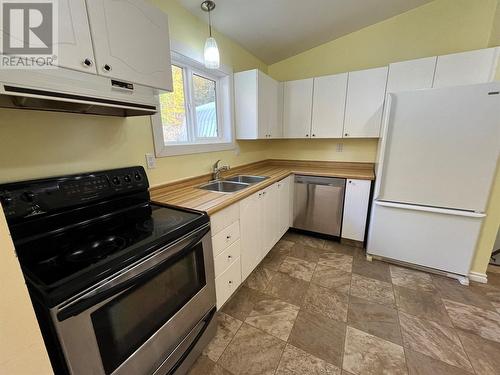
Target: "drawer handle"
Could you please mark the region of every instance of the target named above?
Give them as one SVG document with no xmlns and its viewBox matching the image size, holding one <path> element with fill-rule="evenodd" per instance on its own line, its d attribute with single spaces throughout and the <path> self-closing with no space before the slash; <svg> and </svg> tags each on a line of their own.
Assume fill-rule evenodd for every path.
<svg viewBox="0 0 500 375">
<path fill-rule="evenodd" d="M 230 239 L 231 237 L 231 235 L 227 235 L 226 238 L 226 239 Z"/>
<path fill-rule="evenodd" d="M 232 255 L 228 255 L 228 259 L 232 259 Z"/>
<path fill-rule="evenodd" d="M 231 284 L 232 284 L 232 281 L 230 279 L 228 283 Z"/>
</svg>

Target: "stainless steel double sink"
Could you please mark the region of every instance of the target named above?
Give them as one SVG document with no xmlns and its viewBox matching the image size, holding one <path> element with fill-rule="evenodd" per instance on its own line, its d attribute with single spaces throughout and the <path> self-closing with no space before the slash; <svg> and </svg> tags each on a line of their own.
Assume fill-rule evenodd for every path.
<svg viewBox="0 0 500 375">
<path fill-rule="evenodd" d="M 197 188 L 201 189 L 216 192 L 229 193 L 233 193 L 247 188 L 256 183 L 262 182 L 270 177 L 264 176 L 238 175 L 231 177 L 218 181 L 212 181 L 208 183 L 202 185 Z"/>
</svg>

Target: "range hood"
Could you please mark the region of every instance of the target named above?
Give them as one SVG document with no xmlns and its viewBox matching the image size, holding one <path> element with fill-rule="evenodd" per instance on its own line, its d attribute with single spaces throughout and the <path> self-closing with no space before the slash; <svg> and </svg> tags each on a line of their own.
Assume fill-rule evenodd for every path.
<svg viewBox="0 0 500 375">
<path fill-rule="evenodd" d="M 126 117 L 133 116 L 151 115 L 157 112 L 156 90 L 151 88 L 120 81 L 96 75 L 64 69 L 57 69 L 29 70 L 0 70 L 0 107 L 37 110 Z"/>
</svg>

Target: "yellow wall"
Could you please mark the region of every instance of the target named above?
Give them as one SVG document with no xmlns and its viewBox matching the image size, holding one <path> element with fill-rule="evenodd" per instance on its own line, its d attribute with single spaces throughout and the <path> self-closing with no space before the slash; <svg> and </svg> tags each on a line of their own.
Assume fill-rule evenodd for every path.
<svg viewBox="0 0 500 375">
<path fill-rule="evenodd" d="M 144 153 L 154 153 L 151 125 L 149 117 L 129 118 L 125 119 L 83 115 L 0 109 L 0 182 L 93 170 L 105 169 L 130 165 L 145 165 Z M 238 145 L 240 150 L 164 158 L 157 159 L 157 169 L 147 170 L 150 181 L 153 185 L 180 178 L 210 172 L 210 166 L 215 160 L 220 159 L 232 166 L 266 158 L 266 142 L 249 142 Z M 154 0 L 153 2 L 169 15 L 171 39 L 181 43 L 193 51 L 202 51 L 207 34 L 207 26 L 183 8 L 174 0 Z M 266 65 L 228 38 L 216 32 L 217 40 L 220 46 L 222 63 L 232 67 L 236 71 L 258 68 L 266 72 Z"/>
<path fill-rule="evenodd" d="M 0 294 L 1 298 L 0 305 L 0 373 L 12 375 L 44 375 L 52 372 L 48 358 L 23 277 L 15 253 L 1 205 L 0 206 Z"/>
</svg>

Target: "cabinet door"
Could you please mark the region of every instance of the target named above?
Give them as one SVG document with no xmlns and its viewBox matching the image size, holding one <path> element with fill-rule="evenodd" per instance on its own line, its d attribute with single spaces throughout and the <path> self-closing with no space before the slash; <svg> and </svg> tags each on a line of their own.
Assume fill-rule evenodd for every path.
<svg viewBox="0 0 500 375">
<path fill-rule="evenodd" d="M 364 241 L 364 237 L 368 210 L 371 181 L 367 180 L 347 180 L 344 204 L 344 208 L 341 237 L 358 241 Z"/>
<path fill-rule="evenodd" d="M 268 103 L 266 108 L 267 124 L 267 130 L 268 138 L 281 138 L 283 134 L 282 124 L 280 111 L 282 111 L 282 95 L 280 91 L 282 87 L 279 82 L 276 81 L 270 77 L 265 76 L 266 88 L 266 99 Z"/>
<path fill-rule="evenodd" d="M 283 111 L 284 133 L 284 138 L 308 138 L 310 134 L 312 107 L 313 79 L 309 79 L 284 82 L 284 107 Z"/>
<path fill-rule="evenodd" d="M 348 73 L 314 78 L 313 108 L 312 111 L 312 125 L 311 136 L 317 138 L 342 138 L 344 121 L 345 104 L 347 89 L 347 85 Z"/>
<path fill-rule="evenodd" d="M 165 90 L 172 90 L 169 37 L 167 17 L 165 13 L 141 0 L 87 0 L 87 5 L 98 74 L 112 78 Z"/>
<path fill-rule="evenodd" d="M 259 125 L 260 121 L 260 114 L 258 110 L 259 103 L 258 99 L 259 81 L 259 77 L 261 73 L 256 69 L 247 71 L 234 73 L 234 86 L 236 135 L 237 139 L 256 139 L 265 138 L 266 131 Z"/>
<path fill-rule="evenodd" d="M 65 68 L 96 74 L 96 69 L 90 31 L 85 3 L 85 0 L 59 0 L 58 3 L 58 65 Z"/>
<path fill-rule="evenodd" d="M 344 129 L 344 137 L 364 138 L 379 137 L 385 95 L 388 67 L 372 69 L 353 72 L 349 72 L 348 83 Z"/>
<path fill-rule="evenodd" d="M 389 69 L 387 85 L 387 93 L 401 91 L 432 88 L 436 64 L 437 58 L 436 56 L 432 57 L 406 61 L 390 64 Z"/>
<path fill-rule="evenodd" d="M 263 237 L 262 211 L 261 208 L 262 196 L 261 192 L 258 192 L 241 201 L 240 204 L 240 222 L 241 266 L 242 279 L 246 279 L 249 275 L 262 259 Z"/>
<path fill-rule="evenodd" d="M 263 224 L 263 249 L 262 258 L 264 258 L 278 240 L 279 228 L 279 199 L 277 182 L 262 191 L 262 204 L 261 221 Z"/>
<path fill-rule="evenodd" d="M 434 83 L 434 87 L 437 88 L 478 83 L 485 83 L 493 80 L 496 70 L 500 48 L 491 48 L 441 56 L 438 55 Z"/>
<path fill-rule="evenodd" d="M 290 208 L 291 210 L 290 201 L 290 182 L 289 178 L 285 178 L 277 183 L 278 191 L 279 198 L 278 199 L 279 204 L 278 231 L 278 237 L 277 239 L 278 241 L 289 228 L 290 216 Z"/>
</svg>

